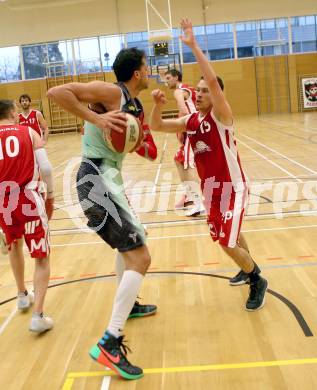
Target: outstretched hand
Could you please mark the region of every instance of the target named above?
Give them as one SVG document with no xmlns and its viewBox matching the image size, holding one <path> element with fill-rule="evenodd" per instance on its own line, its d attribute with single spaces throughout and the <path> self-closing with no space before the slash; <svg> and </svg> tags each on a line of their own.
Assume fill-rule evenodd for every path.
<svg viewBox="0 0 317 390">
<path fill-rule="evenodd" d="M 152 97 L 154 101 L 155 104 L 166 104 L 167 100 L 164 92 L 159 89 L 157 89 L 152 91 Z"/>
<path fill-rule="evenodd" d="M 185 44 L 191 48 L 195 45 L 196 41 L 193 31 L 192 23 L 189 19 L 185 18 L 181 20 L 181 28 L 183 32 L 183 35 L 180 36 L 180 38 L 184 44 Z"/>
</svg>

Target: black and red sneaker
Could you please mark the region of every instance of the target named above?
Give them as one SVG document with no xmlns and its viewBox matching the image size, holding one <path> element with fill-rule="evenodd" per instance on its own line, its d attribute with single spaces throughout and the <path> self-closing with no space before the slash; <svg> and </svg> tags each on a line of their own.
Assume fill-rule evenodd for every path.
<svg viewBox="0 0 317 390">
<path fill-rule="evenodd" d="M 89 353 L 92 358 L 101 364 L 115 371 L 117 374 L 125 379 L 131 380 L 136 379 L 143 377 L 143 370 L 140 368 L 131 364 L 126 357 L 128 351 L 131 352 L 131 351 L 123 342 L 125 336 L 121 336 L 117 338 L 112 335 L 106 331 L 104 335 L 97 344 L 91 348 Z"/>
</svg>

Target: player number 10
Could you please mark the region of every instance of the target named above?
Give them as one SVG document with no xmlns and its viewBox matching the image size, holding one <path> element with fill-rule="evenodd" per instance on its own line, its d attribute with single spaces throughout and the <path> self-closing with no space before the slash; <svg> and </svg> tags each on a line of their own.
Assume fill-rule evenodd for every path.
<svg viewBox="0 0 317 390">
<path fill-rule="evenodd" d="M 3 143 L 4 140 L 0 139 L 0 160 L 3 160 L 4 158 L 4 154 L 3 145 L 5 148 L 5 149 L 7 156 L 12 158 L 13 157 L 17 156 L 19 152 L 19 142 L 16 136 L 10 136 L 5 139 L 5 144 L 4 146 Z"/>
</svg>

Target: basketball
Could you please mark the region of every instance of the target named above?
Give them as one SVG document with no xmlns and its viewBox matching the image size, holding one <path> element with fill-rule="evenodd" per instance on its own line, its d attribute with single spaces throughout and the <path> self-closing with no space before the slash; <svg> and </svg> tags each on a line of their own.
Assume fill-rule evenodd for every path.
<svg viewBox="0 0 317 390">
<path fill-rule="evenodd" d="M 131 114 L 126 113 L 127 121 L 127 126 L 125 130 L 124 128 L 122 133 L 112 130 L 110 138 L 111 139 L 107 138 L 108 145 L 113 151 L 121 153 L 130 153 L 134 151 L 139 147 L 142 142 L 143 138 L 143 129 L 140 121 Z"/>
</svg>

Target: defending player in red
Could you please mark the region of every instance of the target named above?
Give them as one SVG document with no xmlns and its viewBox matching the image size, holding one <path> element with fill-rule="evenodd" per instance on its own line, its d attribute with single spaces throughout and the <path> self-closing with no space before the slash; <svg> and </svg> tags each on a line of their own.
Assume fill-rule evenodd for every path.
<svg viewBox="0 0 317 390">
<path fill-rule="evenodd" d="M 43 314 L 43 306 L 48 284 L 50 272 L 49 259 L 50 250 L 48 220 L 52 217 L 54 199 L 53 193 L 52 169 L 40 137 L 34 130 L 29 127 L 18 125 L 18 116 L 15 103 L 9 100 L 0 100 L 0 226 L 4 233 L 9 254 L 10 261 L 18 289 L 17 306 L 19 310 L 28 310 L 34 301 L 33 313 L 29 329 L 38 333 L 46 331 L 53 327 L 53 320 Z M 35 260 L 34 283 L 34 294 L 26 289 L 24 278 L 23 238 L 29 250 L 30 254 Z M 47 197 L 45 202 L 39 191 L 39 173 L 47 186 Z"/>
<path fill-rule="evenodd" d="M 190 47 L 197 60 L 203 76 L 198 84 L 196 106 L 199 112 L 173 120 L 161 120 L 162 107 L 167 102 L 164 93 L 158 89 L 152 92 L 154 104 L 150 120 L 150 126 L 152 130 L 167 132 L 181 132 L 186 131 L 192 147 L 204 197 L 211 237 L 214 241 L 218 241 L 222 248 L 239 266 L 250 282 L 250 290 L 248 299 L 246 303 L 246 310 L 253 311 L 259 309 L 264 305 L 267 286 L 267 281 L 259 275 L 260 271 L 250 255 L 246 241 L 240 231 L 248 194 L 248 188 L 246 178 L 242 169 L 234 137 L 234 125 L 232 111 L 222 91 L 223 85 L 197 43 L 193 33 L 192 24 L 188 19 L 183 19 L 181 25 L 184 34 L 181 38 L 183 42 Z"/>
<path fill-rule="evenodd" d="M 197 216 L 205 211 L 201 199 L 201 195 L 199 190 L 197 173 L 195 167 L 194 156 L 193 151 L 186 133 L 178 133 L 177 137 L 180 143 L 179 149 L 175 154 L 174 159 L 181 182 L 184 188 L 184 193 L 180 200 L 175 205 L 176 209 L 194 205 L 184 214 L 187 216 Z M 196 100 L 196 92 L 194 88 L 182 82 L 182 73 L 176 69 L 170 69 L 165 74 L 165 79 L 169 89 L 174 90 L 174 95 L 179 111 L 178 117 L 181 117 L 196 112 L 196 108 L 195 104 Z"/>
</svg>

